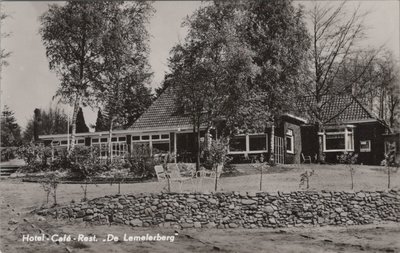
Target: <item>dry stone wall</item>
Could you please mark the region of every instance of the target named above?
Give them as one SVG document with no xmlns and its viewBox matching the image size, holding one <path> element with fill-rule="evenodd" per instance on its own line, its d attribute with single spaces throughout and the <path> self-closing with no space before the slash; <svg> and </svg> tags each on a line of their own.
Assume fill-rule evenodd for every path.
<svg viewBox="0 0 400 253">
<path fill-rule="evenodd" d="M 91 200 L 87 202 L 72 204 L 55 208 L 38 210 L 38 214 L 99 224 L 123 224 L 140 227 L 157 226 L 167 227 L 198 228 L 204 227 L 211 228 L 233 228 L 288 227 L 308 225 L 320 226 L 329 225 L 345 225 L 368 224 L 376 222 L 389 221 L 400 222 L 400 191 L 391 190 L 392 191 L 364 192 L 317 192 L 303 191 L 284 193 L 242 193 L 234 192 L 228 193 L 224 192 L 218 193 L 171 193 L 107 196 Z"/>
</svg>

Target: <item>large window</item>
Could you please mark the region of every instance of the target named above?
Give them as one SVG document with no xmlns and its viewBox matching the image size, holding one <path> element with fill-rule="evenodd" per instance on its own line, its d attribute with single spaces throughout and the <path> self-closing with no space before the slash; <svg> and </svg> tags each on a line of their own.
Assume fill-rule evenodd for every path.
<svg viewBox="0 0 400 253">
<path fill-rule="evenodd" d="M 354 151 L 354 137 L 353 128 L 351 127 L 344 127 L 346 128 L 333 129 L 329 129 L 325 130 L 324 137 L 324 151 L 327 152 L 348 151 Z"/>
<path fill-rule="evenodd" d="M 155 154 L 160 153 L 168 153 L 169 151 L 169 142 L 153 142 L 152 145 L 153 149 L 153 153 Z"/>
<path fill-rule="evenodd" d="M 236 136 L 230 139 L 229 148 L 230 152 L 237 152 L 246 151 L 246 136 Z"/>
<path fill-rule="evenodd" d="M 234 154 L 241 154 L 258 153 L 262 153 L 268 151 L 267 136 L 266 134 L 247 134 L 249 135 L 244 135 L 234 136 L 234 137 L 230 139 L 229 146 L 229 153 Z"/>
<path fill-rule="evenodd" d="M 250 135 L 249 137 L 249 141 L 250 151 L 263 151 L 267 150 L 267 140 L 266 135 Z"/>
<path fill-rule="evenodd" d="M 289 129 L 287 129 L 286 136 L 286 152 L 289 153 L 294 153 L 294 137 L 293 130 Z"/>
</svg>

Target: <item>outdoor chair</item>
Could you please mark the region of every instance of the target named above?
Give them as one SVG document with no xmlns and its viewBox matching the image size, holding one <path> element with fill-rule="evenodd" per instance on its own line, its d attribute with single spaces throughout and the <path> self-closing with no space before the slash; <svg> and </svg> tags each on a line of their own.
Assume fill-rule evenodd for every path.
<svg viewBox="0 0 400 253">
<path fill-rule="evenodd" d="M 302 153 L 301 152 L 301 157 L 303 161 L 303 163 L 306 163 L 307 161 L 311 164 L 312 163 L 312 159 L 311 156 L 306 156 Z"/>
<path fill-rule="evenodd" d="M 179 188 L 181 193 L 182 191 L 182 186 L 184 182 L 190 182 L 192 185 L 193 187 L 193 182 L 194 172 L 189 176 L 182 176 L 179 169 L 178 164 L 172 163 L 168 163 L 170 164 L 167 164 L 168 171 L 166 173 L 166 177 L 170 180 L 171 184 L 173 182 L 178 182 L 179 184 Z"/>
<path fill-rule="evenodd" d="M 202 189 L 203 189 L 203 180 L 205 179 L 214 181 L 216 178 L 219 179 L 222 172 L 223 166 L 224 165 L 218 165 L 216 170 L 209 170 L 203 169 L 196 172 L 196 177 L 200 178 L 199 179 L 198 184 L 200 184 Z"/>
</svg>

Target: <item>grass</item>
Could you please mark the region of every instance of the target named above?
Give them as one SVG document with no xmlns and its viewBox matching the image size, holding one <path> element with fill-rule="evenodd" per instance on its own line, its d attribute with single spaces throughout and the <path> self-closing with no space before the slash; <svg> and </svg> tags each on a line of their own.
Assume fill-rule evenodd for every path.
<svg viewBox="0 0 400 253">
<path fill-rule="evenodd" d="M 201 230 L 192 229 L 179 231 L 179 235 L 174 243 L 166 242 L 158 242 L 132 243 L 128 242 L 116 243 L 112 242 L 82 243 L 75 242 L 55 244 L 50 242 L 36 243 L 21 243 L 22 234 L 56 233 L 61 234 L 83 235 L 96 234 L 100 238 L 105 238 L 108 233 L 121 236 L 125 233 L 129 235 L 161 234 L 172 235 L 176 232 L 173 228 L 133 228 L 129 226 L 94 226 L 89 224 L 72 222 L 61 220 L 53 220 L 49 218 L 45 221 L 38 221 L 36 216 L 29 212 L 42 205 L 46 195 L 39 184 L 22 182 L 18 179 L 1 179 L 0 184 L 1 200 L 0 205 L 2 217 L 0 221 L 0 249 L 4 252 L 68 252 L 67 248 L 73 252 L 205 252 L 213 251 L 232 252 L 259 252 L 267 250 L 274 252 L 381 252 L 396 252 L 400 250 L 400 244 L 397 237 L 400 232 L 400 224 L 387 224 L 379 225 L 379 230 L 376 225 L 346 228 L 334 228 L 330 227 L 314 228 L 295 228 L 276 231 L 267 229 Z M 305 170 L 315 169 L 316 174 L 310 181 L 312 190 L 333 190 L 337 191 L 350 190 L 351 185 L 349 171 L 344 165 L 304 165 L 282 165 L 266 169 L 264 175 L 263 190 L 272 192 L 298 190 L 300 175 Z M 259 186 L 259 171 L 250 165 L 236 165 L 237 176 L 221 177 L 219 188 L 223 191 L 240 191 L 244 192 L 257 191 Z M 355 183 L 355 190 L 385 190 L 387 177 L 384 167 L 356 166 Z M 72 200 L 79 201 L 84 196 L 79 184 L 60 184 L 57 192 L 59 204 L 66 204 Z M 121 185 L 121 194 L 138 194 L 142 192 L 160 192 L 165 185 L 158 182 L 147 182 Z M 88 191 L 88 198 L 117 194 L 117 185 L 102 184 L 97 186 L 90 185 Z M 400 172 L 392 174 L 392 184 L 394 188 L 400 188 Z M 197 190 L 211 191 L 214 186 L 214 181 L 210 180 Z M 184 184 L 184 191 L 191 191 L 196 190 L 196 185 Z M 19 222 L 15 225 L 7 224 L 13 218 Z M 173 190 L 179 188 L 173 185 Z"/>
</svg>

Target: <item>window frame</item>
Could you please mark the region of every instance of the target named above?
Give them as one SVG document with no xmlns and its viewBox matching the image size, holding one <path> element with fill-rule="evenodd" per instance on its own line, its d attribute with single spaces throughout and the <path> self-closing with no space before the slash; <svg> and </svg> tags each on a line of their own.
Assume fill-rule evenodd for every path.
<svg viewBox="0 0 400 253">
<path fill-rule="evenodd" d="M 360 140 L 360 152 L 371 152 L 371 140 Z M 362 143 L 362 142 L 366 142 L 367 145 L 368 143 L 368 148 L 363 148 L 361 147 Z"/>
<path fill-rule="evenodd" d="M 323 152 L 354 152 L 354 126 L 346 126 L 344 127 L 339 127 L 334 131 L 330 131 L 328 133 L 325 129 L 323 133 L 322 132 L 323 138 Z M 343 135 L 344 137 L 344 149 L 327 149 L 326 144 L 327 144 L 326 139 L 327 135 Z"/>
<path fill-rule="evenodd" d="M 293 154 L 294 154 L 294 131 L 292 129 L 288 128 L 285 134 L 285 140 L 286 148 L 285 146 L 286 153 Z M 288 150 L 287 139 L 290 138 L 290 142 L 291 148 L 292 149 Z M 289 131 L 291 132 L 289 135 Z"/>
<path fill-rule="evenodd" d="M 228 143 L 228 154 L 234 155 L 239 154 L 243 154 L 247 155 L 250 154 L 256 154 L 267 153 L 269 150 L 268 134 L 266 133 L 255 133 L 253 134 L 241 134 L 233 136 L 235 137 L 245 137 L 245 141 L 246 147 L 244 151 L 233 151 L 230 149 L 230 145 Z M 250 136 L 265 136 L 266 144 L 266 150 L 251 151 L 250 148 Z"/>
</svg>

